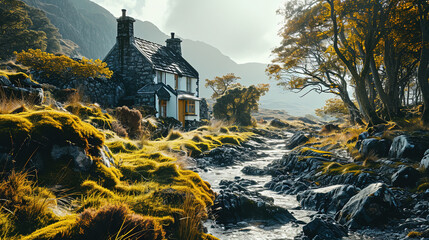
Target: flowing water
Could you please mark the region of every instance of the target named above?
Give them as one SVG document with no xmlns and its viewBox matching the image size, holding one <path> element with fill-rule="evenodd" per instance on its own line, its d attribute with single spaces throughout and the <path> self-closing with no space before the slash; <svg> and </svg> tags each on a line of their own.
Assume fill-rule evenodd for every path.
<svg viewBox="0 0 429 240">
<path fill-rule="evenodd" d="M 289 150 L 285 150 L 285 139 L 266 139 L 269 150 L 257 150 L 259 154 L 264 154 L 266 157 L 260 157 L 253 161 L 241 162 L 233 166 L 225 167 L 212 167 L 207 171 L 199 173 L 202 178 L 210 183 L 214 191 L 219 192 L 220 190 L 219 184 L 221 180 L 234 180 L 235 176 L 256 181 L 258 184 L 247 187 L 248 191 L 258 191 L 263 195 L 274 198 L 274 204 L 285 208 L 293 214 L 296 219 L 305 222 L 310 222 L 310 216 L 316 212 L 304 210 L 293 210 L 299 206 L 295 196 L 279 194 L 275 192 L 264 188 L 264 184 L 271 180 L 271 176 L 267 175 L 261 176 L 250 176 L 242 173 L 241 169 L 246 166 L 255 166 L 263 168 L 274 160 L 282 158 Z M 213 221 L 209 220 L 204 225 L 208 228 L 208 232 L 222 240 L 269 240 L 292 239 L 302 231 L 302 226 L 292 222 L 284 225 L 265 226 L 254 222 L 249 222 L 249 225 L 241 228 L 237 227 L 227 229 L 222 226 L 218 225 Z M 286 133 L 289 138 L 291 133 Z"/>
</svg>

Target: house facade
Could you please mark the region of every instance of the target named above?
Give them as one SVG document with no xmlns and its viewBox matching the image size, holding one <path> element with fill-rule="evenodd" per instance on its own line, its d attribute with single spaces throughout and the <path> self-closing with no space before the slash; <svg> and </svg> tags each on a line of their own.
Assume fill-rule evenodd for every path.
<svg viewBox="0 0 429 240">
<path fill-rule="evenodd" d="M 110 69 L 114 71 L 114 78 L 122 82 L 125 87 L 125 96 L 122 100 L 123 104 L 131 106 L 151 106 L 157 110 L 157 117 L 172 117 L 180 121 L 184 124 L 187 121 L 200 120 L 199 75 L 197 71 L 182 57 L 181 46 L 181 40 L 171 33 L 171 38 L 167 39 L 165 46 L 138 38 L 134 36 L 134 19 L 126 15 L 126 10 L 123 9 L 121 17 L 117 19 L 118 25 L 116 43 L 104 59 Z"/>
</svg>

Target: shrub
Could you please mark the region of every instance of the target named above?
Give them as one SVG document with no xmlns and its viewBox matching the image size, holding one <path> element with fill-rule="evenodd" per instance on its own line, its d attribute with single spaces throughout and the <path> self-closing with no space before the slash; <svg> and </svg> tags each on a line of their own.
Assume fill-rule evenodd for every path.
<svg viewBox="0 0 429 240">
<path fill-rule="evenodd" d="M 17 57 L 17 62 L 21 63 L 26 66 L 30 67 L 35 70 L 42 72 L 44 76 L 49 78 L 54 77 L 61 79 L 69 79 L 72 77 L 80 77 L 84 78 L 93 77 L 103 77 L 110 78 L 114 73 L 108 69 L 107 64 L 98 59 L 94 60 L 89 60 L 85 58 L 77 61 L 70 58 L 64 55 L 56 55 L 44 52 L 39 49 L 34 50 L 30 49 L 27 51 L 23 51 L 19 53 L 15 53 Z"/>
<path fill-rule="evenodd" d="M 142 124 L 142 120 L 143 118 L 141 112 L 135 109 L 130 109 L 126 106 L 122 106 L 124 107 L 119 107 L 115 109 L 116 117 L 120 122 L 127 130 L 128 134 L 131 138 L 138 138 L 142 137 L 143 133 Z"/>
<path fill-rule="evenodd" d="M 215 118 L 219 120 L 224 120 L 224 121 L 237 123 L 239 125 L 248 126 L 252 125 L 251 113 L 258 110 L 258 102 L 260 97 L 265 94 L 268 90 L 268 85 L 264 84 L 258 86 L 251 85 L 250 87 L 242 87 L 230 89 L 223 95 L 217 99 L 213 107 L 213 113 Z"/>
</svg>

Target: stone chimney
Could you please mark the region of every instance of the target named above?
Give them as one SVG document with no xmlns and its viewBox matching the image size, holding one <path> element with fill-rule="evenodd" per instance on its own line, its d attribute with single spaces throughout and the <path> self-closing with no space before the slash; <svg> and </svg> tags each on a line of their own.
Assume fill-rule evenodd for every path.
<svg viewBox="0 0 429 240">
<path fill-rule="evenodd" d="M 126 9 L 122 9 L 122 15 L 121 17 L 117 19 L 118 24 L 117 31 L 117 44 L 118 42 L 120 48 L 122 48 L 130 45 L 134 40 L 134 31 L 133 24 L 135 21 L 135 19 L 126 15 Z"/>
<path fill-rule="evenodd" d="M 166 46 L 173 50 L 175 53 L 181 56 L 182 55 L 181 46 L 181 42 L 183 41 L 178 38 L 175 38 L 175 34 L 173 31 L 171 34 L 171 38 L 166 40 Z"/>
</svg>

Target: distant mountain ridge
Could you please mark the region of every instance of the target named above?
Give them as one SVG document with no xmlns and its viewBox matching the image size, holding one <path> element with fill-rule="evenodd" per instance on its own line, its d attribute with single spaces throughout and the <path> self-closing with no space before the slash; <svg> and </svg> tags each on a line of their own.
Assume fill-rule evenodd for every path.
<svg viewBox="0 0 429 240">
<path fill-rule="evenodd" d="M 270 91 L 260 101 L 261 107 L 271 109 L 279 109 L 284 110 L 293 115 L 297 115 L 314 114 L 314 109 L 324 105 L 324 100 L 329 97 L 318 97 L 316 102 L 315 100 L 316 94 L 310 94 L 304 98 L 300 98 L 297 94 L 285 91 L 277 86 L 275 81 L 269 79 L 265 72 L 266 64 L 260 63 L 254 63 L 238 64 L 229 57 L 225 55 L 218 49 L 206 43 L 187 39 L 183 39 L 182 50 L 184 57 L 200 72 L 200 95 L 209 98 L 212 92 L 204 87 L 205 79 L 212 79 L 217 76 L 221 76 L 230 73 L 234 73 L 242 78 L 241 83 L 247 85 L 262 83 L 269 83 L 271 87 Z M 29 5 L 43 10 L 54 25 L 58 28 L 64 39 L 68 39 L 79 45 L 79 52 L 84 56 L 91 58 L 98 58 L 103 59 L 116 42 L 116 18 L 107 10 L 95 3 L 88 0 L 22 0 Z M 165 44 L 165 40 L 170 37 L 153 24 L 147 21 L 136 20 L 135 27 L 135 36 L 154 42 L 161 44 Z M 242 51 L 252 51 L 247 48 Z M 181 33 L 176 33 L 179 37 Z"/>
</svg>

